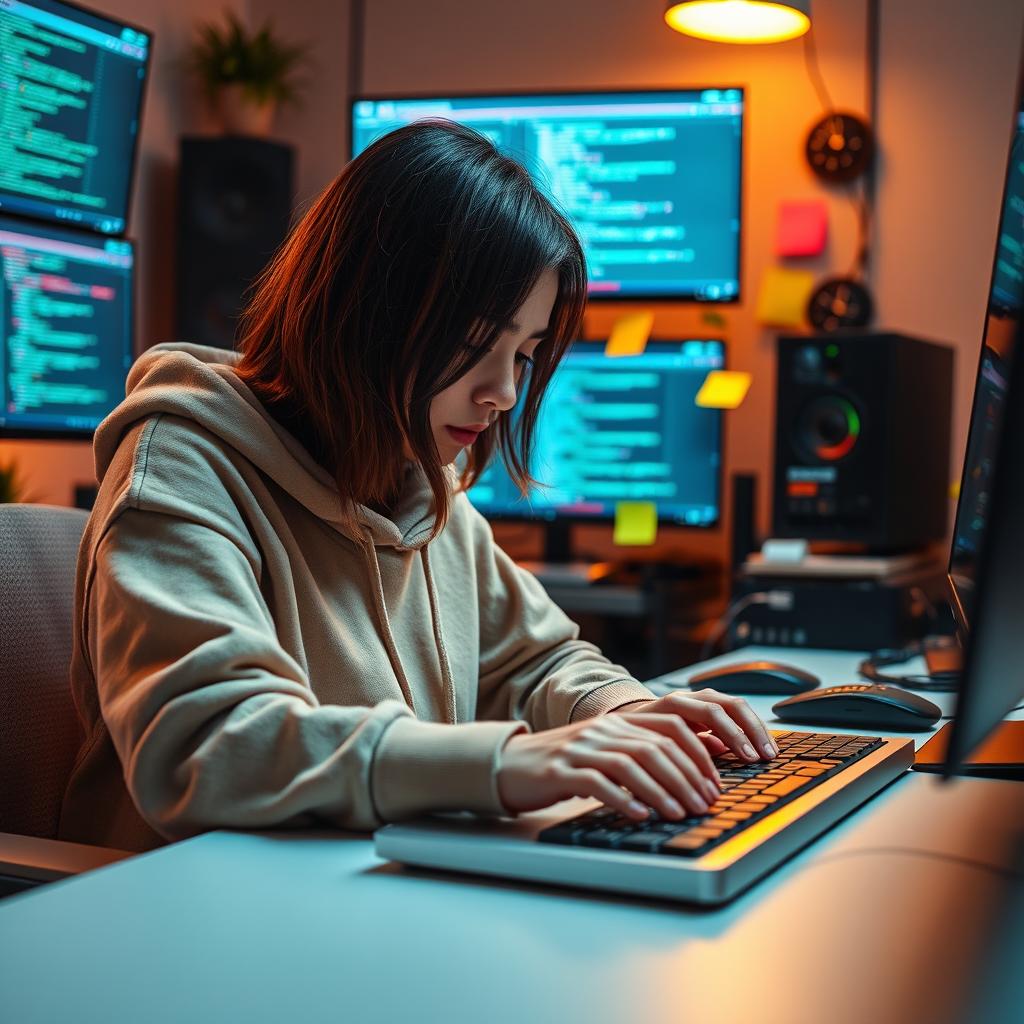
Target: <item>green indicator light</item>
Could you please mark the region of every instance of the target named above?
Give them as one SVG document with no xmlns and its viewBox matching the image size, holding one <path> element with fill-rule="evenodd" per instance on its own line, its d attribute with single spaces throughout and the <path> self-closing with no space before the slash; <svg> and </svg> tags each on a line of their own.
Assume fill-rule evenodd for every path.
<svg viewBox="0 0 1024 1024">
<path fill-rule="evenodd" d="M 835 344 L 829 344 L 825 350 L 826 356 L 831 359 L 837 358 L 839 351 L 838 346 Z"/>
</svg>

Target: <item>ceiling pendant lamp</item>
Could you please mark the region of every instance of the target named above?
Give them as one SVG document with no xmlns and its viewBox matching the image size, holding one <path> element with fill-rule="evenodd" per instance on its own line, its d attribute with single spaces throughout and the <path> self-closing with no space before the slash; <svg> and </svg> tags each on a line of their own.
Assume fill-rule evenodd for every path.
<svg viewBox="0 0 1024 1024">
<path fill-rule="evenodd" d="M 714 41 L 740 43 L 765 43 L 778 42 L 796 38 L 806 33 L 810 26 L 810 0 L 789 0 L 785 2 L 768 2 L 757 0 L 671 0 L 666 5 L 664 19 L 670 27 L 684 34 Z"/>
</svg>

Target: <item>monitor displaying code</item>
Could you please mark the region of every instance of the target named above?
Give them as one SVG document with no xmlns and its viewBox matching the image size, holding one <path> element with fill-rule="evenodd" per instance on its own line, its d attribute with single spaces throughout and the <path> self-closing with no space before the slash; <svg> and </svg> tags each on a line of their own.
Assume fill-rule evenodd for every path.
<svg viewBox="0 0 1024 1024">
<path fill-rule="evenodd" d="M 151 41 L 150 34 L 56 0 L 0 0 L 0 211 L 74 224 L 107 234 L 122 234 L 126 228 L 139 118 Z"/>
<path fill-rule="evenodd" d="M 129 241 L 28 224 L 0 216 L 0 433 L 10 436 L 87 436 L 124 397 L 126 376 L 133 360 L 132 303 L 133 248 Z"/>
<path fill-rule="evenodd" d="M 739 299 L 743 89 L 731 88 L 678 91 L 427 98 L 363 98 L 353 101 L 351 138 L 354 157 L 380 136 L 404 124 L 428 117 L 440 117 L 466 124 L 490 138 L 501 151 L 521 162 L 574 224 L 586 254 L 591 298 L 659 298 L 731 303 Z"/>
<path fill-rule="evenodd" d="M 612 519 L 618 502 L 654 502 L 661 522 L 709 528 L 719 520 L 722 411 L 696 405 L 696 396 L 710 371 L 724 368 L 724 344 L 716 340 L 680 341 L 652 341 L 641 355 L 607 357 L 602 342 L 576 342 L 559 365 L 545 394 L 535 434 L 534 462 L 528 469 L 542 485 L 524 501 L 498 454 L 467 496 L 484 516 L 552 520 L 558 517 Z"/>
</svg>

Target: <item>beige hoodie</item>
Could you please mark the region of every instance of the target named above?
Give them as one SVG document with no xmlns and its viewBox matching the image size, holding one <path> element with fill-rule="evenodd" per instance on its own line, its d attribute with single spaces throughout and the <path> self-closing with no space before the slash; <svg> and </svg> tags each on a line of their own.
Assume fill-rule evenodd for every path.
<svg viewBox="0 0 1024 1024">
<path fill-rule="evenodd" d="M 359 831 L 432 809 L 504 814 L 495 781 L 502 744 L 515 732 L 558 726 L 652 696 L 649 690 L 587 643 L 533 577 L 516 566 L 494 542 L 490 527 L 462 493 L 454 494 L 451 520 L 436 541 L 425 543 L 434 522 L 430 492 L 421 469 L 410 463 L 404 492 L 390 520 L 361 505 L 359 533 L 345 532 L 330 476 L 266 410 L 232 370 L 236 353 L 192 345 L 167 343 L 148 350 L 130 370 L 126 398 L 100 426 L 94 442 L 99 494 L 80 548 L 76 590 L 76 624 L 71 683 L 85 738 L 63 802 L 60 837 L 139 851 L 212 828 L 334 825 Z"/>
</svg>

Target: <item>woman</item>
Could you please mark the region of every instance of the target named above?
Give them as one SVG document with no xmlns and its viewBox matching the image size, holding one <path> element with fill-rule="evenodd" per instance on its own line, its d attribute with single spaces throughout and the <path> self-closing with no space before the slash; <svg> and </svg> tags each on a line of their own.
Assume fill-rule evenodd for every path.
<svg viewBox="0 0 1024 1024">
<path fill-rule="evenodd" d="M 133 365 L 124 402 L 99 426 L 94 443 L 100 490 L 80 551 L 72 684 L 85 735 L 62 808 L 61 837 L 138 851 L 211 828 L 330 824 L 361 830 L 434 809 L 511 815 L 574 795 L 594 796 L 640 820 L 651 806 L 669 818 L 704 809 L 717 791 L 711 756 L 730 747 L 750 761 L 775 750 L 762 724 L 742 701 L 708 692 L 660 699 L 578 637 L 578 629 L 494 543 L 489 526 L 463 494 L 498 448 L 522 487 L 543 388 L 582 323 L 585 265 L 576 235 L 522 169 L 475 132 L 443 121 L 407 126 L 379 140 L 343 171 L 303 217 L 259 282 L 240 328 L 240 354 L 185 344 L 157 345 Z"/>
</svg>

